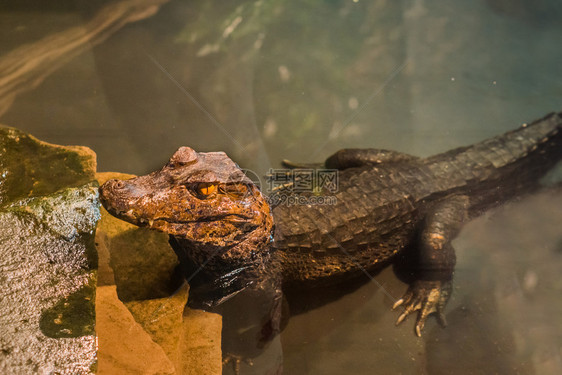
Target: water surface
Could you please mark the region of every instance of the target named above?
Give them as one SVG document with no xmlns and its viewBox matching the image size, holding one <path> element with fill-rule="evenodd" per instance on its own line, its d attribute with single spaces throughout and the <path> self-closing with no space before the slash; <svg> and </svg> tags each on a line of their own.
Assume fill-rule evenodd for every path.
<svg viewBox="0 0 562 375">
<path fill-rule="evenodd" d="M 160 167 L 179 146 L 187 145 L 199 151 L 226 151 L 232 159 L 261 176 L 284 158 L 305 162 L 321 161 L 344 146 L 385 148 L 426 156 L 493 136 L 562 108 L 562 6 L 555 0 L 530 1 L 358 0 L 242 1 L 238 2 L 162 0 L 137 17 L 111 27 L 102 40 L 91 40 L 73 55 L 61 55 L 58 66 L 45 68 L 40 80 L 28 79 L 11 102 L 0 105 L 0 122 L 29 132 L 48 142 L 89 146 L 98 154 L 98 170 L 143 174 Z M 562 286 L 557 277 L 562 266 L 560 229 L 562 196 L 554 192 L 503 207 L 467 226 L 455 242 L 458 258 L 455 293 L 448 307 L 449 327 L 443 330 L 431 319 L 421 340 L 414 337 L 411 319 L 397 329 L 392 325 L 397 316 L 389 308 L 405 289 L 390 268 L 375 277 L 387 294 L 372 281 L 332 302 L 293 317 L 284 332 L 251 367 L 243 365 L 243 374 L 270 373 L 282 363 L 286 374 L 398 373 L 409 374 L 484 373 L 559 373 L 562 369 L 562 307 L 559 301 Z M 0 7 L 0 61 L 19 49 L 68 30 L 88 25 L 102 5 L 76 1 L 47 6 L 33 0 Z M 0 78 L 9 75 L 9 69 L 0 70 Z"/>
</svg>

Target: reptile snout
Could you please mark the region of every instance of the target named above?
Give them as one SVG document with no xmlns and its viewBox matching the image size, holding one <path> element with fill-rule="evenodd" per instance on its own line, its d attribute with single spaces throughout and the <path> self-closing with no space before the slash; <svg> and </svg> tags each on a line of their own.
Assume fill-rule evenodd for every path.
<svg viewBox="0 0 562 375">
<path fill-rule="evenodd" d="M 146 189 L 142 188 L 138 183 L 132 183 L 131 180 L 125 180 L 111 179 L 106 182 L 100 187 L 99 191 L 102 198 L 112 199 L 119 198 L 134 198 L 139 197 L 147 193 Z"/>
<path fill-rule="evenodd" d="M 106 200 L 113 196 L 118 195 L 126 187 L 126 183 L 122 180 L 112 179 L 105 182 L 99 189 L 100 195 L 103 200 Z"/>
<path fill-rule="evenodd" d="M 127 206 L 131 198 L 134 198 L 144 194 L 135 185 L 123 180 L 113 179 L 107 181 L 99 188 L 100 198 L 104 207 L 109 210 L 111 209 L 119 211 L 124 211 L 129 208 Z"/>
</svg>

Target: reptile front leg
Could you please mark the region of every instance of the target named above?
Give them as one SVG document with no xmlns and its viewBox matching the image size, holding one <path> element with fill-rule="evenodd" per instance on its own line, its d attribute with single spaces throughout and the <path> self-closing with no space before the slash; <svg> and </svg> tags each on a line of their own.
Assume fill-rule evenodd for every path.
<svg viewBox="0 0 562 375">
<path fill-rule="evenodd" d="M 416 335 L 420 336 L 428 316 L 433 313 L 437 313 L 438 319 L 442 325 L 446 324 L 445 317 L 443 312 L 452 290 L 452 279 L 456 258 L 451 242 L 458 233 L 462 225 L 467 219 L 468 196 L 452 196 L 439 201 L 426 215 L 420 237 L 419 261 L 416 272 L 416 281 L 412 283 L 403 297 L 394 304 L 393 310 L 402 305 L 405 309 L 395 324 L 400 324 L 406 317 L 415 311 L 419 311 L 415 327 Z"/>
<path fill-rule="evenodd" d="M 369 149 L 341 149 L 326 159 L 325 163 L 300 163 L 292 162 L 286 159 L 282 161 L 283 166 L 293 169 L 300 168 L 322 169 L 323 168 L 343 170 L 348 168 L 357 167 L 368 165 L 386 164 L 412 161 L 419 160 L 417 157 L 399 152 L 390 150 L 367 148 Z"/>
</svg>

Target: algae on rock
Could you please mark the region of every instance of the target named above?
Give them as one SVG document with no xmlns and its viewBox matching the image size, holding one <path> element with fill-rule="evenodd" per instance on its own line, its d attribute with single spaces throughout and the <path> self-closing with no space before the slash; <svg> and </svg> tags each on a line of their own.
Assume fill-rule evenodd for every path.
<svg viewBox="0 0 562 375">
<path fill-rule="evenodd" d="M 95 153 L 87 147 L 79 146 L 59 146 L 40 141 L 32 136 L 16 129 L 0 126 L 0 206 L 23 198 L 48 195 L 66 187 L 80 186 L 95 180 L 96 161 Z"/>
<path fill-rule="evenodd" d="M 95 313 L 94 309 L 97 259 L 93 241 L 96 223 L 100 216 L 98 195 L 94 178 L 96 165 L 94 152 L 84 147 L 63 147 L 42 142 L 23 132 L 12 128 L 0 127 L 0 281 L 3 287 L 0 293 L 0 346 L 1 352 L 0 373 L 94 373 L 96 364 Z"/>
</svg>

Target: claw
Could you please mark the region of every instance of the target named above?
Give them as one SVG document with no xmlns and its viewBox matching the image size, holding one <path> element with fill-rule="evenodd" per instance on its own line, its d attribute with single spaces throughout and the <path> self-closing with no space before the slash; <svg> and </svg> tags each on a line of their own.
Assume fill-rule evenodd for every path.
<svg viewBox="0 0 562 375">
<path fill-rule="evenodd" d="M 228 354 L 224 356 L 222 363 L 223 367 L 228 366 L 226 365 L 232 364 L 233 368 L 235 374 L 238 375 L 240 374 L 240 370 L 241 358 L 238 356 Z"/>
<path fill-rule="evenodd" d="M 397 320 L 395 324 L 396 325 L 398 325 L 403 322 L 408 314 L 405 312 L 401 314 Z"/>
<path fill-rule="evenodd" d="M 396 321 L 396 326 L 404 321 L 406 317 L 415 311 L 419 311 L 415 326 L 415 332 L 416 336 L 420 337 L 426 321 L 429 315 L 433 313 L 437 313 L 437 317 L 442 326 L 446 326 L 446 320 L 443 311 L 450 294 L 451 284 L 449 281 L 444 282 L 438 281 L 427 281 L 419 280 L 410 286 L 402 298 L 395 302 L 392 309 L 396 309 L 399 306 L 404 305 L 404 311 Z"/>
<path fill-rule="evenodd" d="M 424 324 L 416 324 L 415 329 L 416 336 L 421 337 L 421 332 L 423 328 Z"/>
<path fill-rule="evenodd" d="M 392 310 L 394 310 L 398 307 L 404 303 L 404 299 L 402 298 L 398 300 L 397 300 L 392 307 Z"/>
<path fill-rule="evenodd" d="M 228 366 L 226 365 L 232 364 L 234 372 L 236 375 L 240 375 L 240 371 L 241 363 L 244 362 L 251 366 L 253 366 L 253 362 L 252 360 L 248 358 L 244 358 L 241 356 L 228 353 L 227 353 L 225 354 L 224 354 L 222 363 L 223 367 Z"/>
<path fill-rule="evenodd" d="M 448 324 L 445 316 L 443 312 L 442 311 L 438 311 L 437 318 L 439 323 L 442 327 L 446 327 Z"/>
</svg>

